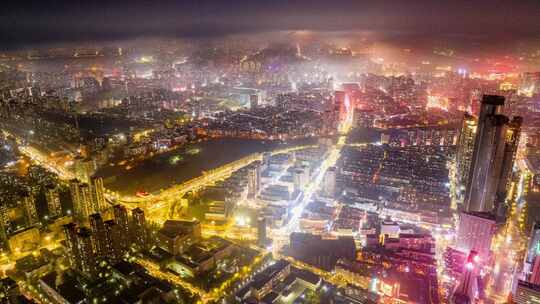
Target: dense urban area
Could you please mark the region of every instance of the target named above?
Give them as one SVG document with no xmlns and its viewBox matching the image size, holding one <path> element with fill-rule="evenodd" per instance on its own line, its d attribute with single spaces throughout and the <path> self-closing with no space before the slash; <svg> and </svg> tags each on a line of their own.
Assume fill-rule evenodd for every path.
<svg viewBox="0 0 540 304">
<path fill-rule="evenodd" d="M 0 52 L 0 303 L 434 303 L 540 303 L 540 48 L 523 48 L 503 55 L 471 54 L 436 45 L 422 51 L 394 46 L 381 47 L 369 38 L 353 43 L 342 40 L 327 42 L 306 31 L 287 33 L 278 43 L 251 36 L 216 38 L 209 41 L 171 40 L 100 45 L 86 44 Z"/>
</svg>

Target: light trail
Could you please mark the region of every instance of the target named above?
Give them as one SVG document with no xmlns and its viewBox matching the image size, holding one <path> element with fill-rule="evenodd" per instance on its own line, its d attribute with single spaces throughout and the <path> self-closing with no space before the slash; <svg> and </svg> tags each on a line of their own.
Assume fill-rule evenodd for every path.
<svg viewBox="0 0 540 304">
<path fill-rule="evenodd" d="M 31 159 L 34 162 L 52 172 L 58 175 L 60 179 L 69 180 L 75 178 L 74 174 L 63 167 L 55 163 L 50 157 L 36 149 L 30 146 L 20 146 L 19 151 L 24 155 Z"/>
</svg>

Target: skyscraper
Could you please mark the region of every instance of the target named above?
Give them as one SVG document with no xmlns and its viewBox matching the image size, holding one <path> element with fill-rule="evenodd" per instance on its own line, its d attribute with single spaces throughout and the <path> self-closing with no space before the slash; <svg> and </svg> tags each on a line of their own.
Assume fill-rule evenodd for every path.
<svg viewBox="0 0 540 304">
<path fill-rule="evenodd" d="M 478 256 L 485 260 L 489 257 L 492 240 L 495 232 L 495 225 L 496 223 L 494 215 L 490 213 L 468 212 L 461 212 L 457 234 L 456 249 L 466 253 L 470 251 L 475 251 Z"/>
<path fill-rule="evenodd" d="M 39 222 L 39 218 L 37 212 L 35 203 L 35 199 L 33 195 L 29 193 L 26 193 L 23 197 L 23 206 L 26 218 L 27 224 L 28 226 L 32 226 L 38 223 Z"/>
<path fill-rule="evenodd" d="M 5 204 L 0 204 L 0 245 L 3 245 L 7 240 L 7 235 L 8 229 L 10 225 L 10 220 L 8 212 L 8 206 Z"/>
<path fill-rule="evenodd" d="M 336 193 L 336 168 L 334 167 L 330 167 L 326 172 L 323 181 L 323 194 L 329 197 L 334 197 Z"/>
<path fill-rule="evenodd" d="M 62 209 L 60 201 L 60 196 L 57 188 L 53 186 L 49 186 L 51 187 L 46 187 L 45 191 L 45 195 L 48 209 L 48 213 L 49 217 L 53 218 L 60 217 L 62 214 Z"/>
<path fill-rule="evenodd" d="M 120 245 L 122 249 L 129 247 L 129 222 L 127 210 L 123 205 L 116 204 L 118 205 L 113 206 L 113 210 L 114 214 L 115 222 L 117 224 L 117 228 L 119 232 L 118 238 L 114 238 Z"/>
<path fill-rule="evenodd" d="M 77 234 L 77 240 L 78 252 L 79 266 L 80 264 L 79 270 L 86 275 L 91 276 L 96 272 L 95 264 L 96 260 L 95 258 L 91 232 L 87 227 L 81 227 Z"/>
<path fill-rule="evenodd" d="M 525 258 L 523 271 L 527 280 L 530 276 L 536 259 L 536 257 L 540 255 L 540 223 L 538 221 L 534 223 L 530 233 L 529 241 L 526 254 L 525 253 Z"/>
<path fill-rule="evenodd" d="M 108 251 L 109 245 L 108 247 L 107 241 L 105 227 L 103 219 L 99 213 L 94 214 L 90 215 L 90 227 L 92 234 L 93 240 L 94 250 L 97 256 L 103 258 L 107 257 L 109 253 Z"/>
<path fill-rule="evenodd" d="M 86 183 L 82 183 L 76 179 L 70 180 L 70 190 L 73 206 L 75 216 L 81 218 L 87 218 L 90 214 L 97 213 L 103 210 L 105 206 L 104 191 L 103 182 L 101 178 L 94 178 L 90 180 L 90 184 Z"/>
<path fill-rule="evenodd" d="M 265 248 L 267 244 L 266 222 L 266 218 L 264 216 L 260 216 L 257 221 L 257 227 L 258 245 L 263 248 Z"/>
<path fill-rule="evenodd" d="M 252 198 L 256 196 L 260 189 L 261 179 L 261 166 L 260 162 L 255 162 L 247 167 L 248 192 L 247 194 L 249 198 Z"/>
<path fill-rule="evenodd" d="M 144 211 L 139 208 L 135 208 L 132 212 L 132 222 L 133 232 L 132 234 L 134 238 L 136 244 L 141 248 L 146 248 L 148 242 L 147 237 L 146 223 Z"/>
<path fill-rule="evenodd" d="M 528 281 L 536 285 L 540 285 L 540 256 L 537 255 L 534 260 L 534 261 L 531 274 Z"/>
<path fill-rule="evenodd" d="M 90 184 L 92 198 L 91 203 L 91 212 L 94 213 L 101 212 L 106 206 L 105 198 L 104 196 L 104 192 L 103 179 L 99 177 L 95 177 L 90 179 L 90 181 L 89 186 Z"/>
<path fill-rule="evenodd" d="M 118 240 L 121 234 L 120 230 L 118 226 L 114 220 L 109 220 L 104 222 L 105 230 L 105 235 L 107 247 L 108 257 L 112 262 L 118 261 L 122 257 L 123 253 L 120 242 L 116 240 Z"/>
<path fill-rule="evenodd" d="M 475 137 L 477 126 L 477 120 L 471 115 L 465 113 L 462 123 L 458 144 L 456 158 L 456 162 L 455 179 L 457 183 L 457 192 L 458 198 L 463 199 L 465 189 L 468 183 L 469 174 L 474 147 Z"/>
<path fill-rule="evenodd" d="M 505 136 L 505 140 L 504 153 L 500 175 L 498 182 L 495 205 L 497 215 L 501 220 L 505 220 L 508 207 L 505 201 L 508 193 L 513 175 L 513 168 L 515 161 L 519 143 L 521 132 L 521 128 L 523 121 L 522 117 L 517 116 L 512 119 L 509 124 Z"/>
<path fill-rule="evenodd" d="M 77 235 L 77 228 L 74 223 L 70 223 L 63 226 L 64 236 L 65 236 L 67 252 L 67 256 L 70 266 L 77 269 L 79 268 L 78 250 Z"/>
<path fill-rule="evenodd" d="M 89 190 L 88 184 L 82 183 L 78 179 L 74 179 L 70 181 L 70 191 L 73 207 L 74 216 L 81 218 L 86 218 L 90 214 L 89 209 L 89 203 L 91 199 L 90 188 Z"/>
<path fill-rule="evenodd" d="M 476 298 L 478 287 L 477 281 L 479 272 L 479 266 L 477 263 L 477 254 L 475 251 L 471 251 L 468 257 L 463 270 L 462 276 L 452 297 L 452 302 L 456 304 L 465 304 L 474 303 L 474 299 Z"/>
<path fill-rule="evenodd" d="M 468 181 L 464 203 L 464 210 L 470 212 L 490 212 L 497 213 L 500 202 L 505 200 L 499 197 L 503 196 L 501 188 L 506 188 L 508 184 L 509 172 L 514 160 L 521 123 L 521 118 L 516 118 L 510 124 L 508 118 L 500 113 L 504 104 L 504 97 L 493 95 L 484 95 L 482 100 L 475 140 L 474 149 L 470 166 Z"/>
</svg>

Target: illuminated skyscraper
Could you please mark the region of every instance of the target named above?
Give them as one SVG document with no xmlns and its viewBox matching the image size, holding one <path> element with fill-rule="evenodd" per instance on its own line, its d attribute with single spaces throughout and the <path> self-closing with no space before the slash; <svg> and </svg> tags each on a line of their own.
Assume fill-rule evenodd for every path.
<svg viewBox="0 0 540 304">
<path fill-rule="evenodd" d="M 260 189 L 261 181 L 261 166 L 260 162 L 257 162 L 252 164 L 247 167 L 248 192 L 247 194 L 249 198 L 252 198 L 256 196 Z"/>
<path fill-rule="evenodd" d="M 536 285 L 540 285 L 540 256 L 537 255 L 534 260 L 532 271 L 530 276 L 529 281 L 530 282 Z"/>
<path fill-rule="evenodd" d="M 490 253 L 490 249 L 495 230 L 495 216 L 490 213 L 466 212 L 461 212 L 457 234 L 456 247 L 459 250 L 463 252 L 475 251 L 483 260 L 487 260 Z"/>
<path fill-rule="evenodd" d="M 113 206 L 114 217 L 117 228 L 119 232 L 118 238 L 114 238 L 120 245 L 122 249 L 129 247 L 129 241 L 130 237 L 129 230 L 129 222 L 127 210 L 123 205 L 117 205 Z"/>
<path fill-rule="evenodd" d="M 505 116 L 500 115 L 489 116 L 487 124 L 491 124 L 488 134 L 478 134 L 477 137 L 482 139 L 476 142 L 481 144 L 475 146 L 475 152 L 477 155 L 473 157 L 473 162 L 471 165 L 471 174 L 469 178 L 469 185 L 467 189 L 465 200 L 467 211 L 486 212 L 493 212 L 498 183 L 498 179 L 500 175 L 504 153 L 504 137 L 508 120 Z"/>
<path fill-rule="evenodd" d="M 8 212 L 9 212 L 8 207 L 6 204 L 0 204 L 0 246 L 4 244 L 7 240 L 7 231 L 9 227 L 10 223 L 10 220 Z"/>
<path fill-rule="evenodd" d="M 474 303 L 477 296 L 478 286 L 478 282 L 479 266 L 477 262 L 477 254 L 475 251 L 471 251 L 468 257 L 463 270 L 462 276 L 452 297 L 452 303 L 459 304 L 465 304 Z"/>
<path fill-rule="evenodd" d="M 508 183 L 508 168 L 512 168 L 515 152 L 519 138 L 519 129 L 521 125 L 521 121 L 518 117 L 510 123 L 506 116 L 499 114 L 502 110 L 504 103 L 504 97 L 493 95 L 484 95 L 478 119 L 478 125 L 475 140 L 464 204 L 465 211 L 474 212 L 497 212 L 501 199 L 497 199 L 500 189 L 500 185 L 504 185 L 504 189 Z"/>
<path fill-rule="evenodd" d="M 33 195 L 29 193 L 28 193 L 23 196 L 22 200 L 27 223 L 28 226 L 32 226 L 38 223 L 39 222 L 39 218 L 37 212 L 35 203 L 35 199 Z"/>
<path fill-rule="evenodd" d="M 70 190 L 73 206 L 75 216 L 81 218 L 87 218 L 90 214 L 97 213 L 103 210 L 106 205 L 105 203 L 103 183 L 102 178 L 94 178 L 90 180 L 90 184 L 86 183 L 82 183 L 76 179 L 70 181 Z"/>
<path fill-rule="evenodd" d="M 339 120 L 342 121 L 345 119 L 348 110 L 350 105 L 349 102 L 349 98 L 345 91 L 335 91 L 334 96 L 334 105 L 335 109 L 339 114 Z"/>
<path fill-rule="evenodd" d="M 310 176 L 310 168 L 306 166 L 302 166 L 302 167 L 295 168 L 293 172 L 293 179 L 294 191 L 298 193 L 304 191 L 306 186 L 309 182 Z"/>
<path fill-rule="evenodd" d="M 104 222 L 100 214 L 96 213 L 89 216 L 90 221 L 90 228 L 92 233 L 94 249 L 98 257 L 107 257 L 109 253 L 108 252 L 108 247 Z"/>
<path fill-rule="evenodd" d="M 148 242 L 147 239 L 147 235 L 145 215 L 143 210 L 139 208 L 135 208 L 132 212 L 132 225 L 133 229 L 132 233 L 136 244 L 141 248 L 146 248 Z"/>
<path fill-rule="evenodd" d="M 512 119 L 508 126 L 505 136 L 504 154 L 502 164 L 496 196 L 495 206 L 498 218 L 505 221 L 508 208 L 505 202 L 511 184 L 513 169 L 518 148 L 521 132 L 521 128 L 523 120 L 522 117 L 517 116 Z"/>
<path fill-rule="evenodd" d="M 88 184 L 82 183 L 78 179 L 74 179 L 70 181 L 70 192 L 73 206 L 74 216 L 81 218 L 86 218 L 90 214 L 89 209 L 91 198 L 91 193 Z"/>
<path fill-rule="evenodd" d="M 529 241 L 525 258 L 523 271 L 527 280 L 530 276 L 536 259 L 536 257 L 540 255 L 540 223 L 538 221 L 534 223 L 530 234 Z"/>
<path fill-rule="evenodd" d="M 262 216 L 258 218 L 257 223 L 257 228 L 258 244 L 260 247 L 265 248 L 267 244 L 266 222 L 266 218 L 263 216 Z"/>
<path fill-rule="evenodd" d="M 68 260 L 71 267 L 78 269 L 79 267 L 78 251 L 77 236 L 77 228 L 74 223 L 70 223 L 63 226 L 64 236 L 66 241 L 67 255 Z"/>
<path fill-rule="evenodd" d="M 330 167 L 326 172 L 323 181 L 323 192 L 326 196 L 330 197 L 334 197 L 336 193 L 336 168 L 334 167 Z"/>
<path fill-rule="evenodd" d="M 122 250 L 120 242 L 118 240 L 121 234 L 119 227 L 114 220 L 109 220 L 104 222 L 105 230 L 105 242 L 107 245 L 107 251 L 108 257 L 110 261 L 115 262 L 119 260 L 123 254 L 123 250 Z"/>
<path fill-rule="evenodd" d="M 81 227 L 78 232 L 77 235 L 78 257 L 80 266 L 79 270 L 83 273 L 87 275 L 91 276 L 95 273 L 96 269 L 94 250 L 92 239 L 91 231 L 85 227 Z"/>
<path fill-rule="evenodd" d="M 104 192 L 103 179 L 99 177 L 95 178 L 91 178 L 90 183 L 91 192 L 92 196 L 91 204 L 92 204 L 91 208 L 91 212 L 94 213 L 101 212 L 106 206 L 105 198 L 104 196 Z"/>
<path fill-rule="evenodd" d="M 45 190 L 45 195 L 48 209 L 48 213 L 49 217 L 53 218 L 60 217 L 62 214 L 62 209 L 60 201 L 60 196 L 57 188 L 55 187 L 47 187 Z"/>
<path fill-rule="evenodd" d="M 474 149 L 475 136 L 477 127 L 477 122 L 475 118 L 469 114 L 465 114 L 462 123 L 461 131 L 459 137 L 458 148 L 457 146 L 456 162 L 455 179 L 457 183 L 457 190 L 458 197 L 463 198 L 468 181 L 472 157 Z"/>
</svg>

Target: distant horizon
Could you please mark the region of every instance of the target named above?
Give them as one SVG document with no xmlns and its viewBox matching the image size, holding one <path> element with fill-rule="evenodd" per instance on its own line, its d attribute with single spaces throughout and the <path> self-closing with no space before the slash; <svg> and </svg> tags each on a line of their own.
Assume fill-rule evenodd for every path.
<svg viewBox="0 0 540 304">
<path fill-rule="evenodd" d="M 54 44 L 93 42 L 98 43 L 160 37 L 167 39 L 180 39 L 185 38 L 200 39 L 224 37 L 231 35 L 303 30 L 323 33 L 342 32 L 375 32 L 385 36 L 397 34 L 420 40 L 441 40 L 464 39 L 489 40 L 498 45 L 518 43 L 523 40 L 540 39 L 540 6 L 537 1 L 508 2 L 504 1 L 429 1 L 425 0 L 415 1 L 323 1 L 319 0 L 305 1 L 256 1 L 234 0 L 224 1 L 160 1 L 159 5 L 133 1 L 117 1 L 113 3 L 95 0 L 91 3 L 72 1 L 58 1 L 54 3 L 24 3 L 8 4 L 0 15 L 0 36 L 3 42 L 0 49 L 11 50 Z"/>
</svg>

